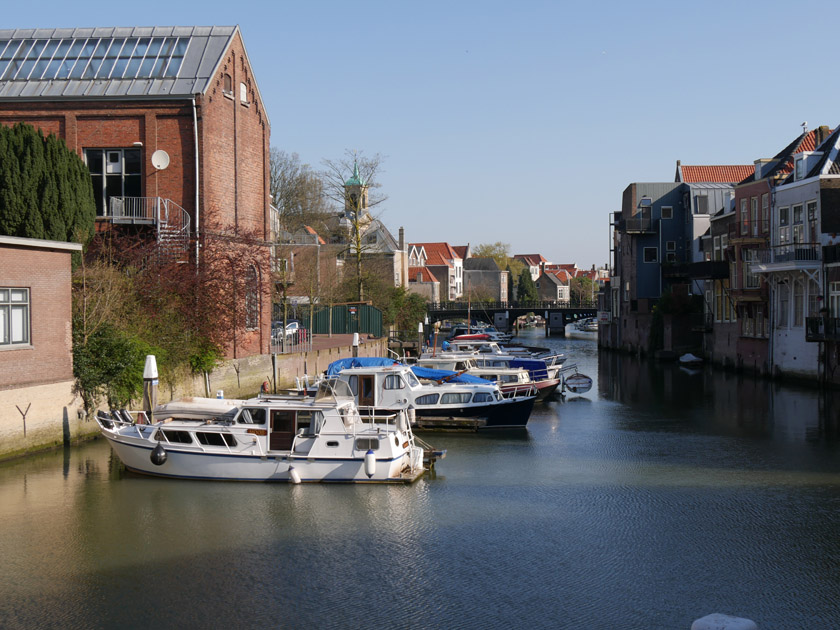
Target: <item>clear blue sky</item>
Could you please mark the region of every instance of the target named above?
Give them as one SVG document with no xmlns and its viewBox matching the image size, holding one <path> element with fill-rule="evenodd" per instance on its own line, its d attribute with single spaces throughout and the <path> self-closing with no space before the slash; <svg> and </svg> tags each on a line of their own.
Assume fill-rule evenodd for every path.
<svg viewBox="0 0 840 630">
<path fill-rule="evenodd" d="M 404 225 L 408 241 L 446 241 L 454 245 L 506 242 L 514 253 L 540 253 L 553 262 L 576 262 L 583 268 L 608 262 L 608 212 L 620 209 L 622 190 L 632 181 L 673 181 L 677 158 L 685 164 L 750 164 L 757 158 L 770 157 L 801 132 L 800 123 L 840 125 L 839 85 L 832 77 L 837 51 L 831 26 L 838 13 L 836 2 L 494 2 L 332 2 L 313 0 L 258 2 L 108 2 L 5 2 L 2 20 L 3 28 L 239 24 L 270 117 L 272 146 L 295 153 L 318 170 L 324 158 L 340 158 L 347 148 L 384 156 L 382 219 L 394 234 Z"/>
</svg>

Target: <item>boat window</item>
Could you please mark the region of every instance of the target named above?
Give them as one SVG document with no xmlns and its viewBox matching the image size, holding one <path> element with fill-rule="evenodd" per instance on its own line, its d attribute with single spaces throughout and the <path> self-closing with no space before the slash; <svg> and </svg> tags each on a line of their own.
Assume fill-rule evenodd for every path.
<svg viewBox="0 0 840 630">
<path fill-rule="evenodd" d="M 355 444 L 355 449 L 363 451 L 372 450 L 379 450 L 379 438 L 357 438 Z"/>
<path fill-rule="evenodd" d="M 489 393 L 475 393 L 472 399 L 474 403 L 482 403 L 493 402 L 493 396 Z"/>
<path fill-rule="evenodd" d="M 238 418 L 238 423 L 249 424 L 255 424 L 264 425 L 266 422 L 266 410 L 263 408 L 244 408 Z"/>
<path fill-rule="evenodd" d="M 391 374 L 386 376 L 384 380 L 384 389 L 386 390 L 405 389 L 405 384 L 401 377 L 395 374 Z"/>
<path fill-rule="evenodd" d="M 308 436 L 313 436 L 318 434 L 323 423 L 323 413 L 319 411 L 297 411 L 296 429 L 298 434 Z"/>
<path fill-rule="evenodd" d="M 166 430 L 158 430 L 152 440 L 171 443 L 192 444 L 193 442 L 191 434 L 186 431 L 181 431 L 168 429 Z"/>
<path fill-rule="evenodd" d="M 456 362 L 455 367 L 455 371 L 459 371 L 466 370 L 467 366 L 465 362 Z"/>
<path fill-rule="evenodd" d="M 415 399 L 415 404 L 420 405 L 433 405 L 437 404 L 439 398 L 439 394 L 429 394 L 419 397 Z"/>
<path fill-rule="evenodd" d="M 236 440 L 234 436 L 228 433 L 210 432 L 196 432 L 196 438 L 200 444 L 208 446 L 236 446 Z"/>
<path fill-rule="evenodd" d="M 336 448 L 339 446 L 339 442 L 335 441 L 328 441 L 325 445 L 329 448 Z"/>
<path fill-rule="evenodd" d="M 468 403 L 471 398 L 471 393 L 444 393 L 441 398 L 441 404 L 453 404 Z"/>
<path fill-rule="evenodd" d="M 420 385 L 420 384 L 413 372 L 409 371 L 405 373 L 406 379 L 410 387 L 416 387 Z"/>
<path fill-rule="evenodd" d="M 358 395 L 358 375 L 350 375 L 348 383 L 354 397 L 355 396 Z"/>
</svg>

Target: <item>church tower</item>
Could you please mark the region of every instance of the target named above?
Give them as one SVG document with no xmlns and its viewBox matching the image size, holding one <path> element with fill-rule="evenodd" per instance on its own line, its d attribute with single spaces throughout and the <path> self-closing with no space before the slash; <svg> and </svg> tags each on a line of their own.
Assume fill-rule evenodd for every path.
<svg viewBox="0 0 840 630">
<path fill-rule="evenodd" d="M 345 182 L 345 216 L 349 219 L 357 218 L 361 219 L 369 214 L 368 203 L 369 205 L 368 190 L 368 183 L 360 176 L 357 162 L 354 159 L 354 168 L 352 177 Z M 358 217 L 355 216 L 358 212 Z"/>
</svg>

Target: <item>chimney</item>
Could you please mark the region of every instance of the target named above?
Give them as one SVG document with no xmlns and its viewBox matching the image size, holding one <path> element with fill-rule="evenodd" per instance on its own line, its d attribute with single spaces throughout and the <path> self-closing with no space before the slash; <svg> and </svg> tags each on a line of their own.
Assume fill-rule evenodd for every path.
<svg viewBox="0 0 840 630">
<path fill-rule="evenodd" d="M 824 125 L 820 125 L 815 131 L 815 147 L 819 147 L 825 140 L 828 136 L 830 132 L 829 127 Z"/>
<path fill-rule="evenodd" d="M 399 229 L 399 247 L 400 251 L 405 251 L 404 229 L 405 228 L 401 227 Z"/>
</svg>

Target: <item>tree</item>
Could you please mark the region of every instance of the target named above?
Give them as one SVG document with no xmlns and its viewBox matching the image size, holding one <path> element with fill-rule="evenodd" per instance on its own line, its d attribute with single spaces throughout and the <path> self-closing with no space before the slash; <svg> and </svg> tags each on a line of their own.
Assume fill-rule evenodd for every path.
<svg viewBox="0 0 840 630">
<path fill-rule="evenodd" d="M 585 305 L 589 305 L 594 302 L 594 296 L 597 291 L 596 284 L 592 279 L 587 276 L 578 276 L 570 280 L 570 295 L 571 303 L 578 306 Z"/>
<path fill-rule="evenodd" d="M 338 240 L 346 244 L 343 254 L 352 256 L 355 266 L 356 299 L 362 302 L 365 298 L 366 275 L 363 268 L 363 261 L 366 254 L 376 251 L 375 244 L 366 243 L 365 234 L 374 223 L 374 218 L 371 214 L 371 209 L 377 207 L 387 199 L 376 190 L 382 186 L 376 179 L 381 170 L 382 157 L 377 154 L 370 158 L 366 158 L 354 152 L 347 151 L 344 158 L 339 160 L 324 160 L 325 169 L 322 173 L 326 195 L 336 207 L 344 211 L 339 226 Z"/>
<path fill-rule="evenodd" d="M 278 209 L 282 229 L 293 233 L 307 224 L 320 233 L 325 233 L 330 213 L 330 208 L 321 177 L 307 164 L 302 164 L 297 153 L 289 153 L 273 147 L 270 152 L 270 193 L 273 205 Z"/>
<path fill-rule="evenodd" d="M 19 123 L 12 127 L 0 125 L 0 234 L 60 241 L 87 241 L 92 236 L 96 212 L 91 179 L 88 169 L 76 153 L 68 149 L 64 142 L 53 135 L 44 137 L 42 132 L 27 124 Z"/>
<path fill-rule="evenodd" d="M 506 268 L 508 264 L 510 245 L 506 243 L 497 242 L 492 244 L 480 244 L 472 249 L 472 256 L 476 258 L 493 258 L 500 270 Z"/>
<path fill-rule="evenodd" d="M 519 275 L 517 290 L 517 302 L 526 304 L 531 303 L 536 303 L 539 299 L 536 287 L 528 269 L 523 269 Z"/>
</svg>

